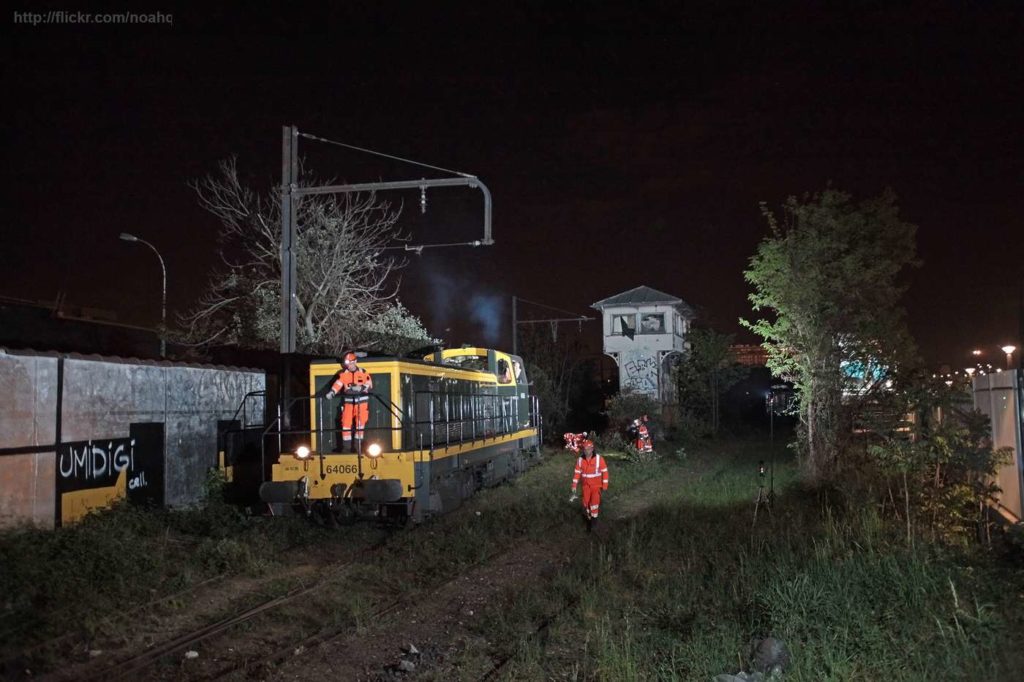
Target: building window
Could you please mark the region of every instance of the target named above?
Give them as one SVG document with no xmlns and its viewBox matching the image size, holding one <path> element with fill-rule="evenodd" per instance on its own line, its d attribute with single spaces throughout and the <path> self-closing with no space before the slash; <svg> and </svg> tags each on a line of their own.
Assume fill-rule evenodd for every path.
<svg viewBox="0 0 1024 682">
<path fill-rule="evenodd" d="M 640 333 L 645 334 L 662 334 L 666 332 L 665 324 L 664 313 L 645 313 L 641 315 L 640 329 Z"/>
<path fill-rule="evenodd" d="M 636 332 L 636 314 L 628 314 L 624 315 L 611 315 L 611 336 L 628 336 L 632 337 Z"/>
</svg>

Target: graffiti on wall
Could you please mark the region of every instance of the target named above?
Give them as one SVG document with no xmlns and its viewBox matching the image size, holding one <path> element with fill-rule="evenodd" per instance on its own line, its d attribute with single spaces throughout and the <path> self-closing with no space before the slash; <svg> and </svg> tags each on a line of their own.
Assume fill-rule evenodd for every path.
<svg viewBox="0 0 1024 682">
<path fill-rule="evenodd" d="M 658 364 L 656 356 L 640 352 L 626 354 L 621 362 L 620 388 L 632 390 L 636 392 L 657 396 L 658 392 Z"/>
<path fill-rule="evenodd" d="M 163 423 L 131 424 L 128 438 L 115 438 L 63 443 L 57 448 L 55 520 L 58 526 L 76 521 L 94 509 L 106 507 L 120 499 L 127 499 L 133 503 L 159 505 L 163 503 L 164 489 Z"/>
</svg>

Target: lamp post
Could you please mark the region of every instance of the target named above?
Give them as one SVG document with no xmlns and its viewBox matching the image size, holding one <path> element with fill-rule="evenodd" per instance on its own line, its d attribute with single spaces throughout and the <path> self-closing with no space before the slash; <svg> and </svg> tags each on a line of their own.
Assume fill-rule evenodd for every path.
<svg viewBox="0 0 1024 682">
<path fill-rule="evenodd" d="M 161 255 L 155 247 L 150 243 L 131 234 L 122 232 L 119 239 L 130 242 L 136 242 L 144 244 L 153 250 L 159 260 L 162 272 L 162 295 L 161 316 L 160 339 L 160 357 L 166 357 L 166 292 L 167 288 L 166 283 L 167 279 L 165 265 Z"/>
<path fill-rule="evenodd" d="M 778 393 L 787 388 L 786 384 L 770 384 L 768 395 L 768 400 L 770 419 L 770 489 L 769 498 L 770 502 L 774 502 L 774 461 L 775 457 L 774 440 L 774 417 L 776 409 L 775 405 Z"/>
<path fill-rule="evenodd" d="M 1016 348 L 1015 346 L 1011 345 L 1006 345 L 1000 348 L 1007 355 L 1007 369 L 1012 369 L 1012 355 Z"/>
</svg>

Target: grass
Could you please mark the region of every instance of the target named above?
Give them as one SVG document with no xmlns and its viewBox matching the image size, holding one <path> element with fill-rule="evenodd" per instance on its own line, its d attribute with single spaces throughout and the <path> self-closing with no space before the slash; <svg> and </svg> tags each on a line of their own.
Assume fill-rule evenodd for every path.
<svg viewBox="0 0 1024 682">
<path fill-rule="evenodd" d="M 54 531 L 27 529 L 5 531 L 0 538 L 0 660 L 15 658 L 34 644 L 70 633 L 88 637 L 113 619 L 166 596 L 168 607 L 187 605 L 187 595 L 178 600 L 173 596 L 211 578 L 230 573 L 260 575 L 282 560 L 285 548 L 332 540 L 330 535 L 300 519 L 268 519 L 245 516 L 232 507 L 215 501 L 202 509 L 175 511 L 144 509 L 122 504 L 103 512 L 89 515 L 81 523 Z"/>
<path fill-rule="evenodd" d="M 471 679 L 494 661 L 509 659 L 504 679 L 622 680 L 705 680 L 744 668 L 750 639 L 770 635 L 785 641 L 793 657 L 787 680 L 976 680 L 1016 672 L 1024 663 L 1019 643 L 1024 632 L 1024 575 L 981 550 L 969 553 L 920 540 L 908 548 L 899 528 L 833 493 L 801 487 L 784 447 L 775 450 L 776 505 L 753 520 L 759 461 L 772 459 L 762 442 L 735 440 L 702 446 L 646 465 L 610 459 L 612 485 L 601 508 L 611 531 L 603 542 L 582 532 L 578 507 L 567 504 L 572 462 L 564 453 L 550 457 L 512 484 L 481 492 L 459 509 L 412 532 L 392 535 L 383 550 L 335 575 L 320 576 L 339 589 L 319 589 L 317 601 L 290 605 L 266 617 L 299 638 L 333 626 L 371 627 L 375 609 L 394 597 L 414 598 L 525 540 L 576 548 L 569 562 L 549 581 L 537 581 L 495 601 L 473 625 L 476 636 L 436 679 Z M 173 512 L 119 508 L 58 532 L 25 531 L 0 535 L 0 594 L 4 595 L 0 637 L 4 658 L 37 640 L 63 632 L 68 622 L 87 632 L 114 614 L 225 572 L 272 572 L 284 547 L 357 544 L 370 536 L 365 526 L 327 531 L 300 520 L 244 517 L 217 503 L 201 511 Z M 283 592 L 294 586 L 286 581 L 264 590 Z"/>
<path fill-rule="evenodd" d="M 190 596 L 173 596 L 214 577 L 230 574 L 264 575 L 291 561 L 290 548 L 332 545 L 356 549 L 381 536 L 370 523 L 342 529 L 322 529 L 299 517 L 267 518 L 245 516 L 234 507 L 215 501 L 200 509 L 172 511 L 136 508 L 125 504 L 91 515 L 78 525 L 53 531 L 23 529 L 0 535 L 0 662 L 44 671 L 58 662 L 53 651 L 25 656 L 33 645 L 70 633 L 86 641 L 99 637 L 117 639 L 118 628 L 130 627 L 130 612 L 164 597 L 160 610 L 188 610 Z M 318 612 L 312 615 L 305 601 L 273 616 L 292 620 L 296 637 L 314 633 L 332 618 L 359 625 L 384 600 L 426 590 L 497 554 L 521 538 L 534 537 L 571 515 L 565 504 L 571 475 L 571 461 L 560 455 L 540 464 L 512 484 L 481 492 L 452 514 L 427 524 L 416 532 L 392 534 L 383 551 L 337 574 L 320 576 L 345 587 L 318 599 Z M 295 580 L 282 580 L 264 588 L 280 595 L 295 587 Z M 248 605 L 254 595 L 242 595 L 225 609 Z"/>
<path fill-rule="evenodd" d="M 617 528 L 605 544 L 593 544 L 542 594 L 515 597 L 521 603 L 574 603 L 550 630 L 544 647 L 522 640 L 506 679 L 703 680 L 744 667 L 750 639 L 771 635 L 786 642 L 793 661 L 786 680 L 978 680 L 1018 671 L 1024 659 L 1021 647 L 1024 575 L 981 553 L 971 556 L 935 545 L 905 546 L 898 528 L 891 528 L 869 510 L 845 510 L 817 491 L 800 489 L 787 462 L 775 470 L 778 495 L 774 512 L 752 523 L 757 461 L 762 456 L 756 443 L 732 444 L 728 450 L 706 449 L 667 475 L 657 503 Z M 492 614 L 484 629 L 499 627 L 506 631 L 526 631 L 537 616 L 528 610 L 520 614 Z"/>
</svg>

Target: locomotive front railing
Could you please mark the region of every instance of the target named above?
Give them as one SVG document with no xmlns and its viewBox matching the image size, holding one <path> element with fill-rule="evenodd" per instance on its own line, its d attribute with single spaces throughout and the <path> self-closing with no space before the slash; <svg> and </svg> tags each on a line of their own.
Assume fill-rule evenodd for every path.
<svg viewBox="0 0 1024 682">
<path fill-rule="evenodd" d="M 397 422 L 397 426 L 366 426 L 365 432 L 388 433 L 399 431 L 402 435 L 401 449 L 418 443 L 420 452 L 433 453 L 438 446 L 448 449 L 457 444 L 483 442 L 511 434 L 525 427 L 541 428 L 539 405 L 536 396 L 529 396 L 528 424 L 520 424 L 519 398 L 515 395 L 505 396 L 495 393 L 454 392 L 433 390 L 414 391 L 411 397 L 412 405 L 405 410 L 384 397 L 373 393 L 367 394 L 372 403 L 381 405 Z M 266 471 L 266 438 L 278 438 L 278 453 L 286 449 L 281 439 L 287 436 L 291 441 L 302 435 L 316 436 L 316 449 L 323 465 L 322 457 L 337 446 L 336 439 L 343 429 L 328 424 L 328 419 L 333 421 L 326 397 L 321 395 L 293 398 L 286 406 L 286 411 L 299 401 L 312 399 L 316 401 L 316 422 L 310 430 L 286 430 L 275 429 L 282 421 L 281 412 L 262 430 L 260 447 L 262 471 Z M 426 399 L 426 419 L 410 418 L 409 411 L 416 415 Z M 438 432 L 442 427 L 444 431 L 443 439 Z M 328 438 L 334 439 L 333 448 Z"/>
</svg>

